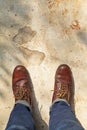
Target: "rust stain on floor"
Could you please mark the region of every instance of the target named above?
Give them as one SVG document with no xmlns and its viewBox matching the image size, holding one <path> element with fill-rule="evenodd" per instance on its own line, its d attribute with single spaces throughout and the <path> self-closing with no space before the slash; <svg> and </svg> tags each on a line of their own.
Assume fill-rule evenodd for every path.
<svg viewBox="0 0 87 130">
<path fill-rule="evenodd" d="M 50 10 L 51 9 L 54 7 L 58 6 L 60 2 L 63 2 L 65 0 L 49 0 L 48 2 L 48 6 Z"/>
</svg>

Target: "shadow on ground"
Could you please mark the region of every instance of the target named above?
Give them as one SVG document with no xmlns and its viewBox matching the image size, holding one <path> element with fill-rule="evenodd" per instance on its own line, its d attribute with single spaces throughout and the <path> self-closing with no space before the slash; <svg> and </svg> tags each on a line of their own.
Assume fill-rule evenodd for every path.
<svg viewBox="0 0 87 130">
<path fill-rule="evenodd" d="M 38 103 L 35 95 L 34 88 L 32 81 L 31 79 L 31 84 L 32 88 L 31 86 L 32 96 L 32 108 L 33 116 L 35 123 L 35 129 L 38 130 L 48 130 L 48 126 L 46 122 L 43 120 L 41 115 L 40 112 L 38 105 Z"/>
<path fill-rule="evenodd" d="M 72 109 L 72 110 L 75 115 L 76 116 L 75 111 L 75 102 L 74 98 L 75 92 L 75 84 L 73 74 L 72 75 L 73 79 L 71 89 L 70 87 L 71 91 L 70 89 L 71 92 L 70 105 Z M 78 118 L 76 117 L 76 118 L 80 125 L 83 127 Z"/>
</svg>

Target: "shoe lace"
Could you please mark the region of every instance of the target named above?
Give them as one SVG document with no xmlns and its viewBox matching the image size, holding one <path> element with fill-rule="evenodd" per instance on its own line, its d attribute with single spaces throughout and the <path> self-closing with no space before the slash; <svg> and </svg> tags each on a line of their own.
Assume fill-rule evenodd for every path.
<svg viewBox="0 0 87 130">
<path fill-rule="evenodd" d="M 14 91 L 15 100 L 25 100 L 29 102 L 30 98 L 28 97 L 30 97 L 30 93 L 27 86 L 26 87 L 24 86 L 20 87 L 22 86 L 16 85 Z"/>
<path fill-rule="evenodd" d="M 67 87 L 68 83 L 67 85 L 64 83 L 57 82 L 57 86 L 58 92 L 56 89 L 57 93 L 57 97 L 60 98 L 68 100 L 68 85 Z"/>
</svg>

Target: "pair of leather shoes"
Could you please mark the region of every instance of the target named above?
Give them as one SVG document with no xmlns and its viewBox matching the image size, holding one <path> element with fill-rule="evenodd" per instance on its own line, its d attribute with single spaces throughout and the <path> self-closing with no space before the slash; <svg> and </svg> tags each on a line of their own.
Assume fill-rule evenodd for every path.
<svg viewBox="0 0 87 130">
<path fill-rule="evenodd" d="M 27 70 L 24 66 L 20 65 L 18 65 L 14 70 L 13 74 L 12 83 L 13 92 L 15 99 L 15 101 L 20 100 L 26 100 L 31 106 L 31 81 L 30 76 Z M 57 69 L 55 76 L 54 92 L 53 93 L 52 101 L 53 103 L 56 99 L 60 98 L 58 99 L 65 99 L 69 104 L 70 102 L 70 97 L 71 95 L 70 88 L 72 85 L 72 83 L 73 79 L 71 70 L 69 66 L 64 64 L 65 65 L 60 65 Z"/>
</svg>

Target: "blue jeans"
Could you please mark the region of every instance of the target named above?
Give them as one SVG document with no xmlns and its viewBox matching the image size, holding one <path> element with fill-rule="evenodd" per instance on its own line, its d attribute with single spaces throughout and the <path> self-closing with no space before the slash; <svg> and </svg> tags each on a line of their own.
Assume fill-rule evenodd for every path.
<svg viewBox="0 0 87 130">
<path fill-rule="evenodd" d="M 76 118 L 70 107 L 66 102 L 62 101 L 58 101 L 54 103 L 51 108 L 50 113 L 49 129 L 50 130 L 84 130 Z M 29 108 L 26 106 L 22 104 L 19 103 L 15 105 L 13 110 L 11 114 L 7 125 L 6 130 L 35 130 L 33 116 L 32 118 L 32 114 Z"/>
</svg>

